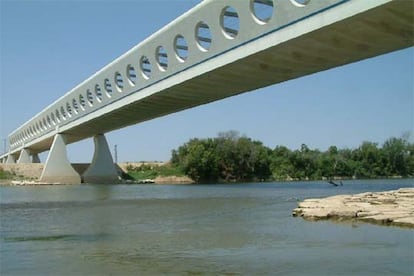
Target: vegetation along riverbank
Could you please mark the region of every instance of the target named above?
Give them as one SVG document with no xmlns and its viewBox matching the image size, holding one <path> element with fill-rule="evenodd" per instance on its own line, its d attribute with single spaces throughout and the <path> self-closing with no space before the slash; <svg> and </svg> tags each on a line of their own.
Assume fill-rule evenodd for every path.
<svg viewBox="0 0 414 276">
<path fill-rule="evenodd" d="M 306 144 L 302 144 L 299 149 L 292 150 L 284 146 L 276 146 L 273 150 L 260 142 L 239 134 L 233 130 L 228 132 L 219 133 L 217 137 L 200 139 L 195 137 L 172 151 L 171 161 L 165 163 L 161 162 L 119 163 L 119 169 L 123 179 L 128 183 L 230 183 L 237 182 L 327 180 L 336 185 L 340 179 L 396 178 L 405 177 L 409 178 L 414 176 L 414 144 L 403 138 L 390 138 L 381 145 L 373 142 L 363 142 L 359 147 L 352 149 L 347 148 L 341 149 L 335 146 L 331 146 L 325 151 L 309 148 Z M 0 180 L 20 180 L 25 173 L 17 168 L 12 168 L 11 173 L 4 171 L 0 165 Z M 32 168 L 32 180 L 39 177 L 42 169 L 41 164 L 36 164 L 40 167 Z M 80 174 L 86 169 L 88 164 L 74 164 L 75 169 L 78 169 Z"/>
<path fill-rule="evenodd" d="M 273 149 L 264 146 L 262 142 L 240 135 L 233 131 L 218 134 L 217 138 L 192 139 L 172 152 L 171 165 L 197 182 L 230 182 L 308 180 L 356 179 L 399 177 L 414 177 L 414 144 L 403 138 L 390 138 L 381 146 L 373 142 L 364 142 L 358 147 L 354 149 L 340 149 L 335 146 L 331 146 L 325 151 L 310 148 L 305 144 L 301 144 L 300 149 L 292 150 L 284 146 L 277 146 Z"/>
</svg>

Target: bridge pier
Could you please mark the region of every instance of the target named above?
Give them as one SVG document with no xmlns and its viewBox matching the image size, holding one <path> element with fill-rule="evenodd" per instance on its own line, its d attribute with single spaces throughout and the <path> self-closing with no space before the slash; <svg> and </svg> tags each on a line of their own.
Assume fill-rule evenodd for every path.
<svg viewBox="0 0 414 276">
<path fill-rule="evenodd" d="M 63 134 L 56 134 L 53 141 L 52 145 L 43 170 L 40 179 L 41 182 L 51 183 L 74 184 L 81 184 L 81 179 L 80 175 L 76 172 L 70 163 L 67 157 L 66 146 L 65 138 Z"/>
<path fill-rule="evenodd" d="M 32 163 L 31 160 L 30 156 L 30 152 L 29 149 L 25 148 L 24 147 L 21 151 L 19 158 L 17 162 L 17 163 L 21 164 L 19 163 Z"/>
<path fill-rule="evenodd" d="M 32 163 L 41 163 L 39 156 L 36 152 L 35 154 L 32 154 Z"/>
<path fill-rule="evenodd" d="M 94 137 L 94 145 L 95 147 L 93 159 L 91 164 L 88 168 L 83 175 L 83 181 L 86 183 L 95 183 L 100 184 L 111 183 L 115 183 L 119 181 L 118 176 L 117 170 L 113 161 L 105 136 L 103 134 L 99 134 Z"/>
<path fill-rule="evenodd" d="M 12 164 L 16 163 L 16 161 L 14 155 L 10 154 L 7 156 L 6 164 Z"/>
</svg>

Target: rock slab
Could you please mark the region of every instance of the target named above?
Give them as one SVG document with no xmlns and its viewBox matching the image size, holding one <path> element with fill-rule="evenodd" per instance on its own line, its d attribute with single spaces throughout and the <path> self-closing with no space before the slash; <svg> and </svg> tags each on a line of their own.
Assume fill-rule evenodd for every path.
<svg viewBox="0 0 414 276">
<path fill-rule="evenodd" d="M 298 216 L 310 220 L 334 219 L 335 220 L 355 220 L 378 224 L 399 226 L 404 227 L 414 228 L 414 188 L 400 188 L 402 189 L 382 192 L 369 192 L 352 195 L 338 195 L 320 199 L 307 199 L 299 203 L 298 207 L 293 210 L 293 216 Z"/>
</svg>

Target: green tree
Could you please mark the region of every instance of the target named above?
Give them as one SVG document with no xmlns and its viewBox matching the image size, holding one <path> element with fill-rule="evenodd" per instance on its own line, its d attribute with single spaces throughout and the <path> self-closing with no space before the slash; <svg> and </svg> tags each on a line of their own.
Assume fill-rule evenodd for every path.
<svg viewBox="0 0 414 276">
<path fill-rule="evenodd" d="M 386 162 L 386 168 L 389 175 L 393 175 L 406 176 L 409 174 L 410 155 L 409 144 L 407 141 L 402 138 L 394 138 L 394 137 L 387 140 L 384 144 L 382 149 Z"/>
<path fill-rule="evenodd" d="M 272 175 L 274 179 L 279 180 L 284 180 L 288 179 L 293 178 L 294 174 L 294 167 L 290 161 L 290 155 L 293 153 L 287 147 L 283 146 L 277 146 L 273 151 L 272 153 L 271 168 Z"/>
<path fill-rule="evenodd" d="M 173 151 L 171 162 L 182 168 L 185 173 L 197 182 L 214 181 L 223 181 L 227 182 L 244 181 L 261 180 L 268 179 L 271 174 L 270 169 L 270 149 L 266 148 L 261 142 L 253 141 L 249 138 L 245 137 L 240 137 L 238 133 L 234 131 L 220 133 L 217 138 L 211 139 L 193 139 L 176 150 Z"/>
<path fill-rule="evenodd" d="M 356 174 L 358 177 L 369 178 L 380 176 L 384 174 L 383 167 L 381 164 L 381 154 L 376 143 L 366 141 L 356 150 L 354 155 L 357 162 Z"/>
<path fill-rule="evenodd" d="M 338 152 L 338 162 L 335 171 L 336 176 L 347 177 L 352 177 L 354 176 L 355 168 L 355 163 L 351 158 L 352 154 L 352 150 L 348 149 L 340 149 Z"/>
<path fill-rule="evenodd" d="M 196 181 L 218 181 L 218 160 L 214 150 L 215 146 L 213 139 L 198 140 L 200 139 L 192 139 L 187 143 L 182 146 L 177 150 L 173 150 L 171 162 L 174 164 L 179 166 L 185 173 L 187 175 Z"/>
</svg>

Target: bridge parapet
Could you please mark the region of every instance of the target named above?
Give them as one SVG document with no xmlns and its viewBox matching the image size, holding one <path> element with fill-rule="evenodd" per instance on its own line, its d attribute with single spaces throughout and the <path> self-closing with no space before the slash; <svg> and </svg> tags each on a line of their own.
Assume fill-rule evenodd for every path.
<svg viewBox="0 0 414 276">
<path fill-rule="evenodd" d="M 230 0 L 217 1 L 211 0 L 206 0 L 201 3 L 130 50 L 77 86 L 28 121 L 9 135 L 10 152 L 15 152 L 47 139 L 51 142 L 55 134 L 61 132 L 70 132 L 70 128 L 87 115 L 133 94 L 140 93 L 140 100 L 158 92 L 145 89 L 151 86 L 194 67 L 204 62 L 213 60 L 217 57 L 260 37 L 287 27 L 317 13 L 352 0 L 252 0 L 248 1 Z M 46 147 L 31 150 L 40 152 Z M 199 74 L 206 72 L 200 70 Z"/>
</svg>

